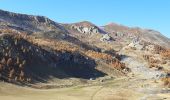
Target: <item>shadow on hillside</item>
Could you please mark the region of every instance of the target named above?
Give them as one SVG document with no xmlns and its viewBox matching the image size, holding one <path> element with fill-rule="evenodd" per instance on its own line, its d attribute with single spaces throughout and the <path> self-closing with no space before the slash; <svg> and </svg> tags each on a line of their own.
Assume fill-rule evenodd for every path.
<svg viewBox="0 0 170 100">
<path fill-rule="evenodd" d="M 120 55 L 120 60 L 126 60 L 124 59 L 129 58 L 129 56 L 125 55 Z"/>
<path fill-rule="evenodd" d="M 101 72 L 94 68 L 97 66 L 97 65 L 94 60 L 86 57 L 85 56 L 78 53 L 74 53 L 66 52 L 67 53 L 62 53 L 58 54 L 60 59 L 56 60 L 56 56 L 52 55 L 51 54 L 51 58 L 47 58 L 54 61 L 56 63 L 51 64 L 48 62 L 39 61 L 35 60 L 38 58 L 33 58 L 31 59 L 35 59 L 31 66 L 27 68 L 29 68 L 29 72 L 33 78 L 34 80 L 34 82 L 48 82 L 46 81 L 52 78 L 57 78 L 61 79 L 70 78 L 77 78 L 88 79 L 92 78 L 94 79 L 100 77 L 102 77 L 106 75 L 105 73 Z"/>
<path fill-rule="evenodd" d="M 104 76 L 105 74 L 95 69 L 96 65 L 97 66 L 96 62 L 92 59 L 85 57 L 85 56 L 78 53 L 74 54 L 70 54 L 72 55 L 66 54 L 70 56 L 67 56 L 69 59 L 65 61 L 64 60 L 58 61 L 60 62 L 59 65 L 60 67 L 61 65 L 61 69 L 67 73 L 68 75 L 78 78 L 88 79 L 91 78 L 95 78 Z"/>
<path fill-rule="evenodd" d="M 92 50 L 100 52 L 101 50 L 101 49 L 95 46 L 87 45 L 89 44 L 84 43 L 78 39 L 74 37 L 70 36 L 66 36 L 68 37 L 64 40 L 67 41 L 79 46 L 80 47 L 81 47 L 87 50 Z"/>
<path fill-rule="evenodd" d="M 17 44 L 14 43 L 16 43 L 14 37 L 12 37 L 16 35 L 6 35 L 2 37 L 3 41 L 9 41 L 5 45 L 2 41 L 0 44 L 2 45 L 0 48 L 1 49 L 8 47 L 10 48 L 10 50 L 4 49 L 8 52 L 10 51 L 9 55 L 12 59 L 11 63 L 19 63 L 20 65 L 15 66 L 15 70 L 13 65 L 9 67 L 11 67 L 16 71 L 16 75 L 20 75 L 20 76 L 16 76 L 21 78 L 21 75 L 24 79 L 31 77 L 33 81 L 33 83 L 40 82 L 46 82 L 51 79 L 56 78 L 62 79 L 67 78 L 78 78 L 87 79 L 100 77 L 105 76 L 105 74 L 95 69 L 97 65 L 95 61 L 83 55 L 78 52 L 73 53 L 71 52 L 67 52 L 61 51 L 63 52 L 58 52 L 51 50 L 46 50 L 42 47 L 33 44 L 22 38 L 18 39 Z M 8 67 L 6 71 L 7 81 L 9 78 L 9 73 L 11 73 L 11 72 Z M 0 56 L 1 60 L 3 56 L 8 57 L 4 55 L 8 53 L 4 53 L 1 50 L 0 53 L 1 57 Z M 9 58 L 7 62 L 9 65 Z M 22 76 L 21 74 L 22 71 Z M 15 79 L 14 80 L 16 83 Z"/>
</svg>

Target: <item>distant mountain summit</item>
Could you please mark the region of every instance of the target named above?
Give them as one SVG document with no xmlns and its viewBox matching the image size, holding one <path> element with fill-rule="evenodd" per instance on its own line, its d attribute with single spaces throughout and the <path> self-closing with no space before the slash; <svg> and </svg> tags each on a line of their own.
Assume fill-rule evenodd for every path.
<svg viewBox="0 0 170 100">
<path fill-rule="evenodd" d="M 125 40 L 129 38 L 133 38 L 137 37 L 141 39 L 142 40 L 143 40 L 153 43 L 166 47 L 170 48 L 170 41 L 167 37 L 163 36 L 160 32 L 153 30 L 149 29 L 133 28 L 133 27 L 131 28 L 126 26 L 120 25 L 114 23 L 110 23 L 110 24 L 103 26 L 105 31 L 111 34 L 118 36 L 121 36 L 119 37 Z"/>
</svg>

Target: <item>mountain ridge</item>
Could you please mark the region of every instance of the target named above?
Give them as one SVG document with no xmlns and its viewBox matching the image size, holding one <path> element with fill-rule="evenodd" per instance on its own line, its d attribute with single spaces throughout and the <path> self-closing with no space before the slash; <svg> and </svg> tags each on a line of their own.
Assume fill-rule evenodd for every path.
<svg viewBox="0 0 170 100">
<path fill-rule="evenodd" d="M 25 16 L 26 20 L 28 17 L 28 20 L 30 16 L 30 19 L 34 19 L 35 20 L 40 21 L 40 19 L 43 19 L 43 22 L 51 22 L 51 20 L 53 24 L 54 21 L 56 24 L 57 22 L 52 20 L 47 17 L 45 16 L 36 15 L 30 14 L 32 15 L 26 14 L 16 13 L 7 11 L 0 9 L 0 13 L 1 15 L 5 14 L 13 16 L 18 16 L 16 15 L 23 16 L 23 19 Z M 146 30 L 150 31 L 154 31 L 161 34 L 162 33 L 156 30 L 152 29 L 141 28 L 137 26 L 135 27 L 129 27 L 125 25 L 112 22 L 109 23 L 105 25 L 100 26 L 96 25 L 93 23 L 92 23 L 89 21 L 84 20 L 84 21 L 77 22 L 67 23 L 58 23 L 59 24 L 63 25 L 61 24 L 76 24 L 81 23 L 79 24 L 84 23 L 86 23 L 100 27 L 103 27 L 109 25 L 113 25 L 127 28 L 136 29 Z"/>
<path fill-rule="evenodd" d="M 55 22 L 45 17 L 14 13 L 0 10 L 0 36 L 2 48 L 7 47 L 0 51 L 0 53 L 2 56 L 2 65 L 8 67 L 1 70 L 8 72 L 8 74 L 2 74 L 8 76 L 9 72 L 10 73 L 17 75 L 17 79 L 21 77 L 14 73 L 14 71 L 19 69 L 19 73 L 28 73 L 27 70 L 21 70 L 19 65 L 12 64 L 16 66 L 12 68 L 5 63 L 10 59 L 17 61 L 17 59 L 14 55 L 18 54 L 19 57 L 25 57 L 26 62 L 30 62 L 25 56 L 29 58 L 34 58 L 35 62 L 26 68 L 29 69 L 29 72 L 35 72 L 36 76 L 40 77 L 44 79 L 43 74 L 47 77 L 46 79 L 51 76 L 58 79 L 58 75 L 57 71 L 61 71 L 61 76 L 86 79 L 103 77 L 106 75 L 115 76 L 113 77 L 126 76 L 131 70 L 131 66 L 128 66 L 128 62 L 123 62 L 122 59 L 127 58 L 134 56 L 135 52 L 140 54 L 139 57 L 143 58 L 143 56 L 148 60 L 150 56 L 147 55 L 144 56 L 145 53 L 156 55 L 157 53 L 160 57 L 162 53 L 167 56 L 169 55 L 167 48 L 170 48 L 170 40 L 169 40 L 158 32 L 151 29 L 147 30 L 139 28 L 132 28 L 112 23 L 101 27 L 94 24 L 90 22 L 86 21 L 68 24 Z M 151 65 L 157 61 L 152 59 L 153 61 L 145 66 L 153 66 L 159 68 L 159 64 Z M 54 68 L 57 72 L 52 72 L 55 74 L 50 74 L 46 71 L 51 71 L 51 68 Z M 38 65 L 36 65 L 36 62 L 45 63 L 47 67 Z M 157 77 L 157 72 L 153 71 L 153 78 Z M 34 75 L 30 75 L 36 83 L 37 79 Z M 27 48 L 32 47 L 32 49 L 28 51 L 29 55 L 26 54 Z M 9 38 L 9 34 L 13 35 L 8 39 L 4 39 L 4 35 Z M 25 81 L 25 77 L 22 75 L 21 81 Z M 15 77 L 10 76 L 9 81 Z M 7 56 L 3 53 L 4 51 L 7 52 Z M 29 45 L 23 46 L 25 42 Z M 163 62 L 161 57 L 159 62 Z M 16 41 L 16 47 L 11 44 L 15 44 Z M 34 66 L 39 66 L 36 68 L 32 67 Z M 163 73 L 159 73 L 158 72 L 159 76 Z M 19 40 L 21 43 L 17 44 Z M 39 69 L 42 67 L 43 71 Z M 34 54 L 36 50 L 37 54 Z M 74 83 L 74 80 L 71 81 Z M 132 53 L 134 54 L 128 55 Z M 126 53 L 129 52 L 129 54 Z M 8 81 L 8 79 L 5 80 Z"/>
</svg>

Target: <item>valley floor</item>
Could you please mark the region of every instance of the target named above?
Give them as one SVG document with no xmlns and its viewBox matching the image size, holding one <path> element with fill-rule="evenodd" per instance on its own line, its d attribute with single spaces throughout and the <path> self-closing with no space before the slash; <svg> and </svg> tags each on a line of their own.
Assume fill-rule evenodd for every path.
<svg viewBox="0 0 170 100">
<path fill-rule="evenodd" d="M 0 99 L 3 100 L 170 100 L 170 90 L 162 88 L 160 87 L 161 83 L 158 81 L 142 79 L 138 79 L 132 76 L 130 76 L 127 78 L 112 79 L 101 83 L 94 84 L 82 85 L 64 88 L 46 89 L 35 89 L 27 87 L 22 87 L 10 84 L 5 84 L 7 83 L 0 82 L 1 87 L 0 88 Z"/>
</svg>

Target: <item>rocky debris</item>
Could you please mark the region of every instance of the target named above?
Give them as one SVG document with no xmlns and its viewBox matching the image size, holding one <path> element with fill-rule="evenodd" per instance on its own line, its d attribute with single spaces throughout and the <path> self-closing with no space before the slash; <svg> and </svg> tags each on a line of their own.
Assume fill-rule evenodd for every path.
<svg viewBox="0 0 170 100">
<path fill-rule="evenodd" d="M 142 50 L 144 46 L 138 41 L 134 41 L 132 42 L 127 46 L 133 48 L 136 50 Z"/>
<path fill-rule="evenodd" d="M 154 51 L 155 50 L 155 46 L 153 45 L 147 45 L 146 47 L 145 45 L 145 50 L 150 51 Z"/>
<path fill-rule="evenodd" d="M 167 75 L 165 72 L 152 69 L 148 68 L 147 65 L 144 64 L 138 61 L 138 59 L 134 59 L 134 58 L 129 57 L 124 59 L 123 58 L 123 62 L 126 64 L 127 64 L 129 65 L 125 65 L 130 68 L 132 72 L 136 75 L 141 75 L 139 76 L 147 79 L 156 79 L 165 78 Z"/>
<path fill-rule="evenodd" d="M 128 67 L 132 70 L 131 71 L 137 75 L 141 75 L 150 79 L 159 79 L 165 77 L 166 77 L 166 73 L 164 71 L 164 66 L 162 66 L 162 63 L 167 63 L 162 61 L 164 61 L 164 60 L 160 58 L 160 55 L 156 53 L 155 54 L 155 45 L 151 43 L 148 43 L 143 42 L 139 43 L 141 44 L 143 48 L 137 51 L 136 50 L 136 46 L 133 45 L 132 47 L 135 47 L 135 50 L 130 51 L 136 52 L 134 53 L 130 53 L 129 56 L 131 57 L 125 57 L 123 60 L 123 61 L 126 65 Z M 156 51 L 162 50 L 164 50 L 159 47 L 158 46 L 158 50 L 157 48 Z M 142 55 L 145 61 L 141 60 L 141 54 L 144 54 Z M 153 49 L 148 49 L 149 46 L 153 47 L 151 48 Z M 125 51 L 126 53 L 126 50 Z M 137 55 L 138 54 L 140 55 Z"/>
<path fill-rule="evenodd" d="M 146 45 L 147 42 L 140 40 L 139 37 L 134 37 L 132 41 L 126 46 L 122 49 L 128 49 L 139 50 L 143 51 L 146 50 L 146 46 L 147 48 L 148 49 L 150 50 L 150 47 L 148 45 L 147 43 Z M 148 46 L 149 47 L 147 47 L 147 46 Z"/>
<path fill-rule="evenodd" d="M 112 40 L 113 40 L 112 37 L 107 34 L 105 34 L 101 37 L 103 38 L 100 38 L 100 41 L 104 42 L 108 42 Z"/>
<path fill-rule="evenodd" d="M 135 50 L 140 50 L 149 52 L 155 54 L 161 54 L 159 53 L 164 52 L 167 50 L 163 47 L 150 42 L 148 42 L 141 40 L 137 39 L 139 40 L 133 39 L 133 41 L 127 46 L 124 47 L 127 48 L 133 48 Z"/>
<path fill-rule="evenodd" d="M 114 36 L 121 37 L 125 36 L 125 34 L 121 32 L 115 32 L 114 34 L 116 35 Z"/>
</svg>

